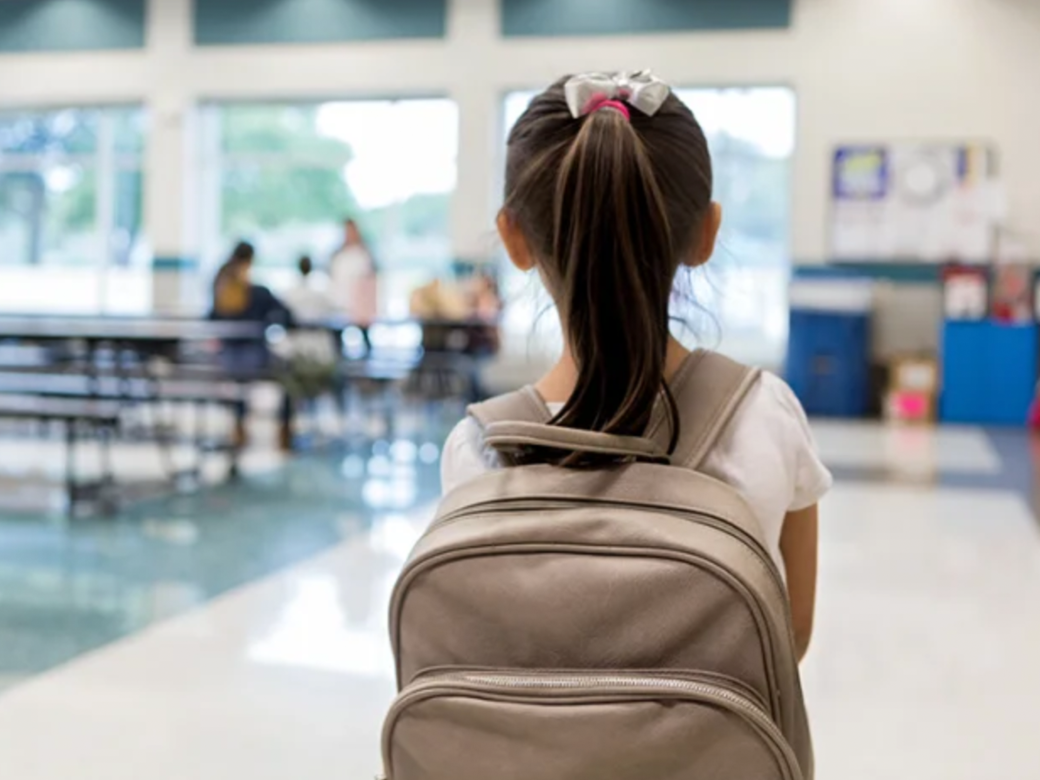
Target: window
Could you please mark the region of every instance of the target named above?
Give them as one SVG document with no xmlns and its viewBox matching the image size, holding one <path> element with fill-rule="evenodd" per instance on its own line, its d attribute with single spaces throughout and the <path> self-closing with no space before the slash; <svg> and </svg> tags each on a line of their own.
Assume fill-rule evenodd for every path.
<svg viewBox="0 0 1040 780">
<path fill-rule="evenodd" d="M 145 313 L 151 306 L 151 257 L 142 232 L 142 193 L 143 111 L 133 108 L 71 108 L 42 112 L 0 113 L 0 247 L 0 307 L 10 312 L 95 313 Z"/>
<path fill-rule="evenodd" d="M 204 258 L 211 274 L 238 240 L 249 240 L 257 246 L 256 278 L 278 291 L 292 285 L 297 258 L 307 253 L 321 269 L 342 242 L 344 218 L 356 218 L 380 272 L 380 312 L 389 316 L 406 316 L 411 290 L 450 267 L 449 204 L 455 185 L 458 138 L 456 106 L 450 100 L 417 100 L 329 102 L 317 104 L 226 104 L 209 106 L 205 113 L 206 143 L 204 221 Z"/>
<path fill-rule="evenodd" d="M 789 274 L 791 163 L 795 139 L 795 96 L 790 88 L 677 89 L 675 94 L 692 108 L 708 138 L 713 160 L 716 199 L 723 205 L 724 217 L 717 255 L 705 270 L 693 273 L 692 293 L 698 307 L 674 312 L 691 327 L 676 333 L 685 340 L 715 347 L 746 361 L 773 367 L 780 365 L 786 344 L 787 330 L 786 292 Z M 510 93 L 505 100 L 505 128 L 511 128 L 536 92 Z M 528 328 L 532 311 L 530 303 L 521 303 L 515 316 L 507 316 L 506 328 Z M 507 273 L 505 288 L 515 295 L 522 285 L 516 273 Z"/>
<path fill-rule="evenodd" d="M 717 253 L 704 274 L 694 274 L 694 300 L 718 319 L 719 348 L 736 357 L 757 364 L 778 368 L 782 362 L 787 340 L 787 291 L 790 268 L 791 161 L 795 142 L 795 96 L 787 87 L 676 90 L 676 95 L 693 110 L 708 138 L 713 161 L 715 199 L 723 205 L 724 217 Z M 689 316 L 695 330 L 709 337 L 708 328 Z"/>
</svg>

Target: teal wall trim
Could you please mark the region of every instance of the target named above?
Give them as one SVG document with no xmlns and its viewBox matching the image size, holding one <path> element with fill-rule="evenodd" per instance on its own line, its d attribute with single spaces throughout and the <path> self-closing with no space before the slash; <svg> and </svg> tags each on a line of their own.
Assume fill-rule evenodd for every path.
<svg viewBox="0 0 1040 780">
<path fill-rule="evenodd" d="M 682 31 L 785 28 L 790 26 L 792 0 L 502 0 L 502 34 L 508 37 L 550 36 L 629 35 L 639 33 L 657 33 Z"/>
<path fill-rule="evenodd" d="M 198 259 L 172 256 L 157 256 L 153 258 L 152 266 L 153 271 L 176 272 L 189 272 L 199 270 L 200 266 Z"/>
<path fill-rule="evenodd" d="M 898 283 L 933 284 L 941 281 L 944 267 L 942 264 L 932 264 L 917 262 L 868 262 L 847 262 L 823 264 L 796 264 L 792 269 L 792 278 L 797 279 L 843 279 L 864 278 L 889 281 Z"/>
<path fill-rule="evenodd" d="M 143 48 L 145 43 L 145 0 L 0 0 L 0 52 L 78 51 Z"/>
<path fill-rule="evenodd" d="M 321 43 L 408 38 L 443 38 L 446 34 L 447 0 L 195 0 L 195 42 L 200 45 L 302 43 Z"/>
</svg>

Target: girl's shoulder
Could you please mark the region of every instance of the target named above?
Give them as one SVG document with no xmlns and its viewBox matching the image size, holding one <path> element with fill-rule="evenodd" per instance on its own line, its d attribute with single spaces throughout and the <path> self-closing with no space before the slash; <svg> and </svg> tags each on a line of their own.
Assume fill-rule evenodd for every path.
<svg viewBox="0 0 1040 780">
<path fill-rule="evenodd" d="M 801 431 L 811 436 L 808 420 L 800 401 L 787 383 L 777 375 L 768 371 L 763 371 L 758 382 L 750 390 L 747 398 L 738 413 L 737 420 L 753 417 L 759 420 L 773 421 L 780 425 L 794 425 Z"/>
<path fill-rule="evenodd" d="M 775 374 L 764 371 L 707 460 L 708 471 L 750 494 L 764 493 L 764 503 L 781 505 L 771 507 L 772 511 L 796 511 L 816 503 L 831 487 L 832 477 L 818 455 L 815 438 L 803 407 L 789 385 Z"/>
</svg>

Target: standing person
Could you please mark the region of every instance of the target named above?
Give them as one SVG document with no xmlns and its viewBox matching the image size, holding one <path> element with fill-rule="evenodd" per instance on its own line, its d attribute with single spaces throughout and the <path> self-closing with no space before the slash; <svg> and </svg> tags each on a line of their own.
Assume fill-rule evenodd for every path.
<svg viewBox="0 0 1040 780">
<path fill-rule="evenodd" d="M 375 320 L 378 312 L 378 272 L 374 258 L 355 220 L 347 219 L 344 224 L 344 242 L 332 257 L 330 264 L 331 293 L 343 314 L 358 325 L 367 326 Z"/>
<path fill-rule="evenodd" d="M 246 242 L 240 242 L 234 249 L 229 259 L 221 266 L 214 280 L 212 305 L 209 318 L 218 321 L 258 322 L 292 327 L 294 315 L 267 287 L 252 283 L 251 275 L 255 254 L 254 246 Z M 271 367 L 271 355 L 265 340 L 249 342 L 228 341 L 221 345 L 220 360 L 222 367 L 231 375 L 247 376 L 260 373 Z M 292 402 L 286 393 L 280 404 L 280 447 L 287 452 L 292 446 Z M 243 400 L 236 404 L 234 442 L 237 448 L 243 447 L 247 440 L 246 423 L 248 404 Z"/>
<path fill-rule="evenodd" d="M 538 272 L 559 311 L 565 345 L 557 364 L 531 388 L 474 407 L 446 441 L 441 476 L 452 524 L 436 523 L 420 543 L 415 570 L 406 570 L 395 607 L 399 671 L 422 672 L 444 664 L 497 669 L 495 674 L 439 681 L 449 692 L 439 703 L 453 727 L 439 733 L 486 735 L 441 753 L 432 739 L 408 760 L 435 775 L 434 766 L 502 768 L 501 778 L 545 775 L 636 777 L 812 777 L 812 755 L 796 668 L 811 642 L 816 588 L 818 502 L 831 486 L 800 404 L 784 381 L 701 350 L 690 352 L 670 334 L 669 306 L 678 272 L 711 260 L 723 214 L 712 198 L 712 164 L 704 132 L 692 113 L 662 82 L 645 73 L 591 74 L 560 80 L 533 100 L 508 137 L 505 202 L 496 222 L 505 249 L 517 269 Z M 752 594 L 769 627 L 721 605 L 732 587 Z M 440 725 L 435 707 L 420 713 L 417 708 L 400 740 L 419 734 L 418 721 Z M 422 594 L 422 617 L 410 603 L 405 584 Z M 756 742 L 751 722 L 773 734 Z M 715 548 L 709 526 L 730 540 Z M 433 690 L 438 678 L 428 675 L 415 683 Z M 434 580 L 434 566 L 417 571 L 428 560 L 445 570 Z M 737 685 L 759 692 L 757 705 Z M 742 535 L 729 555 L 721 550 Z"/>
</svg>

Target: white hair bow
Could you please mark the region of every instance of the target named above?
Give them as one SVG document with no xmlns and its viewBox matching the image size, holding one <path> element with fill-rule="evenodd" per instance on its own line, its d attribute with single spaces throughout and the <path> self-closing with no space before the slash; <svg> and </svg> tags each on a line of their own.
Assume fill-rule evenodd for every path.
<svg viewBox="0 0 1040 780">
<path fill-rule="evenodd" d="M 645 115 L 652 116 L 659 110 L 671 92 L 671 88 L 653 75 L 649 70 L 613 74 L 595 73 L 576 75 L 567 81 L 564 86 L 566 101 L 574 119 L 583 116 L 595 108 L 597 103 L 607 100 L 619 100 L 637 109 Z"/>
</svg>

